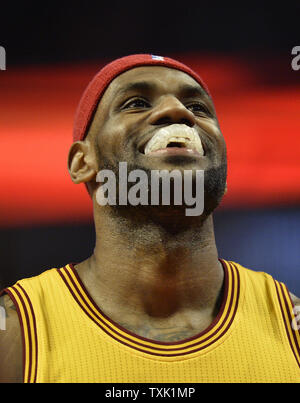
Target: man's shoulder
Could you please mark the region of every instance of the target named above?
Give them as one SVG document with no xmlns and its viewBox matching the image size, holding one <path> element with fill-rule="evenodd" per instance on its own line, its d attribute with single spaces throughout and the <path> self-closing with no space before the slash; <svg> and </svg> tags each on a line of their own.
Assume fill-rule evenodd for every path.
<svg viewBox="0 0 300 403">
<path fill-rule="evenodd" d="M 272 275 L 264 271 L 259 269 L 259 270 L 247 267 L 241 264 L 236 262 L 228 261 L 228 262 L 233 264 L 241 270 L 248 273 L 248 274 L 254 278 L 263 278 L 269 281 L 272 283 L 276 280 Z M 300 306 L 300 298 L 288 290 L 291 300 L 294 306 Z"/>
<path fill-rule="evenodd" d="M 43 295 L 51 283 L 51 279 L 54 279 L 52 289 L 55 288 L 56 280 L 59 276 L 56 268 L 45 269 L 45 270 L 38 274 L 30 277 L 26 277 L 19 280 L 14 284 L 3 289 L 0 293 L 0 364 L 0 382 L 23 382 L 22 368 L 23 362 L 22 357 L 23 351 L 23 344 L 22 340 L 24 329 L 21 322 L 26 321 L 27 316 L 33 315 L 36 307 L 33 302 L 40 298 L 31 298 L 35 296 Z"/>
<path fill-rule="evenodd" d="M 1 290 L 0 288 L 0 296 L 4 293 L 9 293 L 10 290 L 12 290 L 17 287 L 21 286 L 21 287 L 32 284 L 38 284 L 46 281 L 46 283 L 49 278 L 57 276 L 53 273 L 55 273 L 60 270 L 66 266 L 60 266 L 62 267 L 58 267 L 46 268 L 39 273 L 26 277 L 21 277 L 14 283 L 12 283 L 3 289 Z"/>
</svg>

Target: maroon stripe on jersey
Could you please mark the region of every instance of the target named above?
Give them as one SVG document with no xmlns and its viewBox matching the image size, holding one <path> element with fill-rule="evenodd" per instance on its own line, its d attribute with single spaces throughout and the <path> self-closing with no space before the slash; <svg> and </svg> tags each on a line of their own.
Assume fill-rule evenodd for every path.
<svg viewBox="0 0 300 403">
<path fill-rule="evenodd" d="M 290 335 L 288 329 L 288 325 L 285 317 L 285 309 L 283 305 L 282 304 L 280 297 L 280 291 L 285 302 L 284 296 L 281 289 L 280 288 L 280 283 L 276 280 L 274 280 L 278 299 L 284 325 L 286 333 L 291 349 L 296 360 L 299 366 L 300 366 L 300 365 L 295 352 L 293 346 Z"/>
<path fill-rule="evenodd" d="M 30 299 L 27 293 L 24 289 L 20 284 L 17 284 L 17 285 L 22 291 L 28 303 L 32 317 L 33 321 L 33 334 L 35 346 L 36 346 L 35 351 L 35 361 L 36 365 L 35 366 L 35 370 L 33 376 L 33 383 L 36 383 L 37 374 L 38 358 L 38 344 L 37 331 L 36 320 L 32 304 Z"/>
<path fill-rule="evenodd" d="M 290 299 L 290 297 L 289 292 L 286 286 L 280 283 L 279 283 L 282 293 L 285 305 L 285 309 L 287 313 L 289 319 L 289 323 L 287 325 L 291 326 L 292 331 L 291 331 L 294 344 L 291 343 L 291 347 L 295 356 L 297 362 L 300 368 L 300 359 L 299 361 L 300 353 L 300 347 L 298 341 L 296 337 L 296 331 L 292 329 L 292 324 L 293 318 L 287 299 L 286 295 L 288 295 Z M 284 291 L 283 287 L 285 287 L 286 293 Z M 290 301 L 290 302 L 293 307 L 293 304 L 291 300 Z"/>
<path fill-rule="evenodd" d="M 27 324 L 28 334 L 28 345 L 29 349 L 28 360 L 29 365 L 28 374 L 28 379 L 24 379 L 25 384 L 26 383 L 30 382 L 31 375 L 32 361 L 32 341 L 30 329 L 30 324 L 27 309 L 23 298 L 16 286 L 13 286 L 12 288 L 16 293 L 18 296 L 20 300 L 24 311 Z"/>
</svg>

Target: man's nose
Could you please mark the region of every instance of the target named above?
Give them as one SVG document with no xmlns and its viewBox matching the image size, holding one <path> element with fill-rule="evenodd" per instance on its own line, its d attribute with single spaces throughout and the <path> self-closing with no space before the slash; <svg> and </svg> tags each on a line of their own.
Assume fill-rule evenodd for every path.
<svg viewBox="0 0 300 403">
<path fill-rule="evenodd" d="M 178 123 L 187 125 L 191 127 L 196 123 L 194 114 L 181 103 L 176 97 L 172 96 L 165 96 L 161 101 L 155 108 L 149 119 L 149 123 L 153 125 L 170 124 Z"/>
</svg>

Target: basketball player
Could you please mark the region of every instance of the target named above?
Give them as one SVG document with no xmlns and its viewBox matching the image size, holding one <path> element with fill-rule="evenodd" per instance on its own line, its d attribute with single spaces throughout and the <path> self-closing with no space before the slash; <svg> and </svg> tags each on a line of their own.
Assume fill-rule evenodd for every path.
<svg viewBox="0 0 300 403">
<path fill-rule="evenodd" d="M 184 382 L 300 382 L 300 342 L 299 327 L 295 326 L 295 308 L 300 301 L 288 291 L 286 286 L 265 273 L 249 270 L 236 263 L 219 259 L 214 236 L 212 213 L 219 204 L 226 190 L 226 148 L 209 91 L 202 79 L 188 67 L 170 58 L 150 55 L 132 55 L 117 60 L 106 66 L 94 77 L 82 97 L 75 120 L 74 139 L 69 155 L 69 172 L 74 183 L 86 185 L 93 202 L 96 242 L 94 253 L 84 261 L 48 270 L 36 277 L 22 280 L 4 290 L 1 298 L 0 375 L 2 382 L 44 383 L 49 382 L 169 383 Z M 186 216 L 186 205 L 124 205 L 120 203 L 101 205 L 97 202 L 97 192 L 102 184 L 96 180 L 99 170 L 110 170 L 118 178 L 119 162 L 127 162 L 128 172 L 138 169 L 149 174 L 154 170 L 204 170 L 204 209 L 201 215 Z"/>
</svg>

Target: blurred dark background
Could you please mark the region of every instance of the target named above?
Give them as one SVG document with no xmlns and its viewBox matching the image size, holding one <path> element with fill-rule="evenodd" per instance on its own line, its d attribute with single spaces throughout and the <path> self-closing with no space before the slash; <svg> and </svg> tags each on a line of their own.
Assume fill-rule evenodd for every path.
<svg viewBox="0 0 300 403">
<path fill-rule="evenodd" d="M 21 278 L 38 274 L 50 267 L 60 267 L 70 262 L 80 262 L 93 252 L 94 234 L 91 205 L 83 187 L 73 185 L 67 175 L 66 162 L 68 150 L 71 143 L 73 117 L 81 94 L 91 77 L 108 61 L 131 53 L 149 53 L 174 57 L 189 64 L 202 75 L 212 92 L 223 133 L 227 142 L 229 163 L 228 194 L 215 215 L 216 236 L 220 257 L 238 262 L 249 268 L 268 272 L 279 280 L 285 282 L 293 293 L 300 295 L 300 188 L 300 145 L 299 80 L 300 72 L 292 69 L 292 48 L 300 45 L 299 17 L 300 4 L 295 2 L 262 2 L 236 3 L 155 1 L 147 2 L 32 2 L 6 2 L 1 5 L 0 44 L 6 51 L 6 71 L 0 71 L 0 143 L 1 147 L 0 234 L 0 288 L 11 284 Z"/>
<path fill-rule="evenodd" d="M 177 1 L 151 1 L 74 2 L 6 2 L 2 5 L 0 30 L 2 46 L 6 47 L 9 54 L 8 59 L 9 65 L 67 62 L 74 62 L 118 57 L 132 53 L 157 53 L 162 54 L 191 52 L 221 52 L 231 55 L 236 52 L 241 52 L 249 59 L 259 52 L 266 53 L 279 52 L 288 57 L 291 48 L 299 43 L 299 17 L 300 7 L 299 2 L 287 1 L 283 4 L 274 2 L 231 2 Z"/>
</svg>

